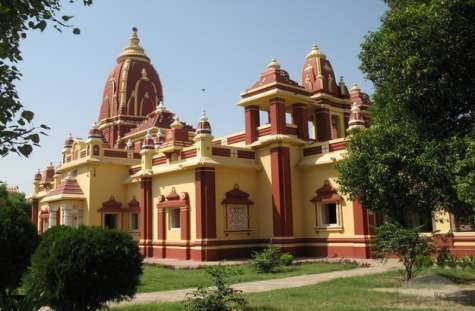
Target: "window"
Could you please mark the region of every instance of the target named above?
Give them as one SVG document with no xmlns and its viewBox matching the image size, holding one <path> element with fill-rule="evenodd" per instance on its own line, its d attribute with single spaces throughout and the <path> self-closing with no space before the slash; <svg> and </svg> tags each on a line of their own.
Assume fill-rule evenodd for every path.
<svg viewBox="0 0 475 311">
<path fill-rule="evenodd" d="M 118 224 L 117 218 L 119 217 L 115 214 L 104 214 L 104 227 L 110 229 L 116 229 Z"/>
<path fill-rule="evenodd" d="M 337 219 L 337 207 L 336 203 L 328 203 L 330 204 L 325 204 L 323 205 L 322 214 L 322 221 L 324 225 L 336 225 L 338 224 Z"/>
<path fill-rule="evenodd" d="M 169 216 L 169 229 L 176 229 L 180 228 L 180 208 L 173 208 L 168 211 Z"/>
<path fill-rule="evenodd" d="M 132 213 L 130 214 L 129 225 L 129 229 L 132 231 L 137 231 L 139 228 L 139 217 L 138 213 Z"/>
</svg>

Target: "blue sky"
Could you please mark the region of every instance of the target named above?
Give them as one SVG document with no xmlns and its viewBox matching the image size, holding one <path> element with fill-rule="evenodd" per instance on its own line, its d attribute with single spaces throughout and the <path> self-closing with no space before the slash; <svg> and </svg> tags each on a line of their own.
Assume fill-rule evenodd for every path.
<svg viewBox="0 0 475 311">
<path fill-rule="evenodd" d="M 58 163 L 64 139 L 70 131 L 76 137 L 86 137 L 89 129 L 98 116 L 102 93 L 106 77 L 115 65 L 115 59 L 126 44 L 133 26 L 138 27 L 142 45 L 159 73 L 164 90 L 164 104 L 185 122 L 195 125 L 203 108 L 207 111 L 215 137 L 243 130 L 243 111 L 237 105 L 239 94 L 254 83 L 271 59 L 275 58 L 294 80 L 300 81 L 300 72 L 306 54 L 316 42 L 330 60 L 337 77 L 343 75 L 348 86 L 356 83 L 371 94 L 372 86 L 360 72 L 358 54 L 363 36 L 369 31 L 376 30 L 380 23 L 379 19 L 387 8 L 381 0 L 312 1 L 308 0 L 177 0 L 173 1 L 121 0 L 95 0 L 93 6 L 87 8 L 66 3 L 63 13 L 76 16 L 71 22 L 82 29 L 80 37 L 47 29 L 44 33 L 32 32 L 21 45 L 24 61 L 19 65 L 24 77 L 18 85 L 19 95 L 26 107 L 35 112 L 35 123 L 45 123 L 52 128 L 48 137 L 43 137 L 39 148 L 27 159 L 12 155 L 0 159 L 0 180 L 12 185 L 20 185 L 20 190 L 31 193 L 34 172 L 39 168 L 44 168 L 49 162 Z"/>
</svg>

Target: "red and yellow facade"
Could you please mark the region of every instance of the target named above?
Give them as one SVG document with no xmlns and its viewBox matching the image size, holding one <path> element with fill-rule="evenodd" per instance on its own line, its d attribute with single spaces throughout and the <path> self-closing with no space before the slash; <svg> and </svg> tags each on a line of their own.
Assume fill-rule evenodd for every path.
<svg viewBox="0 0 475 311">
<path fill-rule="evenodd" d="M 248 257 L 252 251 L 272 244 L 300 256 L 317 256 L 366 258 L 370 256 L 370 242 L 377 219 L 358 202 L 351 200 L 338 192 L 336 163 L 344 158 L 346 153 L 346 129 L 353 127 L 368 127 L 367 109 L 371 104 L 368 96 L 355 85 L 349 91 L 342 79 L 337 84 L 330 62 L 317 46 L 305 57 L 301 84 L 294 82 L 275 60 L 267 66 L 255 84 L 241 94 L 240 106 L 242 106 L 245 122 L 243 131 L 222 137 L 213 137 L 210 123 L 204 113 L 195 128 L 182 122 L 163 105 L 163 90 L 159 75 L 143 51 L 135 29 L 129 43 L 117 60 L 117 64 L 107 79 L 98 120 L 91 129 L 86 140 L 70 137 L 65 141 L 61 163 L 35 175 L 33 198 L 32 219 L 40 233 L 57 224 L 73 226 L 84 225 L 111 227 L 129 232 L 137 241 L 145 257 L 188 259 L 201 261 Z M 453 232 L 453 223 L 447 215 L 438 215 L 434 225 L 441 233 L 451 233 L 450 247 L 461 254 L 475 252 L 475 234 Z"/>
</svg>

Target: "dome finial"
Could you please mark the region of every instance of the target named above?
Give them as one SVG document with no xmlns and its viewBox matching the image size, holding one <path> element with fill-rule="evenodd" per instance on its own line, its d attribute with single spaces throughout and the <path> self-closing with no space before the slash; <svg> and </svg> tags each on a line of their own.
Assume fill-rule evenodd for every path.
<svg viewBox="0 0 475 311">
<path fill-rule="evenodd" d="M 138 30 L 135 26 L 134 28 L 133 26 L 131 35 L 129 39 L 129 43 L 127 47 L 123 50 L 118 59 L 118 61 L 119 61 L 125 57 L 135 56 L 136 57 L 145 57 L 148 61 L 148 58 L 145 53 L 143 48 L 140 45 L 140 40 L 138 36 Z"/>
<path fill-rule="evenodd" d="M 271 68 L 280 69 L 280 65 L 274 57 L 269 64 L 268 63 L 267 68 Z"/>
<path fill-rule="evenodd" d="M 322 53 L 318 45 L 316 44 L 314 44 L 311 50 L 306 56 L 306 58 L 315 57 L 320 57 L 324 58 L 326 57 L 325 54 Z"/>
</svg>

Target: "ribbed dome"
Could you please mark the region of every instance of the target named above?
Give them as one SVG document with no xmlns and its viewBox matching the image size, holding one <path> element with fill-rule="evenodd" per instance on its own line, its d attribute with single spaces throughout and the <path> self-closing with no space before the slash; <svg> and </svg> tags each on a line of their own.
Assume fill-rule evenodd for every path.
<svg viewBox="0 0 475 311">
<path fill-rule="evenodd" d="M 312 49 L 306 56 L 306 57 L 302 72 L 302 85 L 309 91 L 313 93 L 322 92 L 332 94 L 336 96 L 341 96 L 341 91 L 339 88 L 331 65 L 325 54 L 322 52 L 316 44 Z"/>
<path fill-rule="evenodd" d="M 129 43 L 117 59 L 117 64 L 107 78 L 103 94 L 102 104 L 99 115 L 99 125 L 105 122 L 109 119 L 120 115 L 133 116 L 144 116 L 153 111 L 163 98 L 162 86 L 158 74 L 150 62 L 150 60 L 146 55 L 143 48 L 139 45 L 140 41 L 137 34 L 137 29 L 134 27 Z"/>
</svg>

